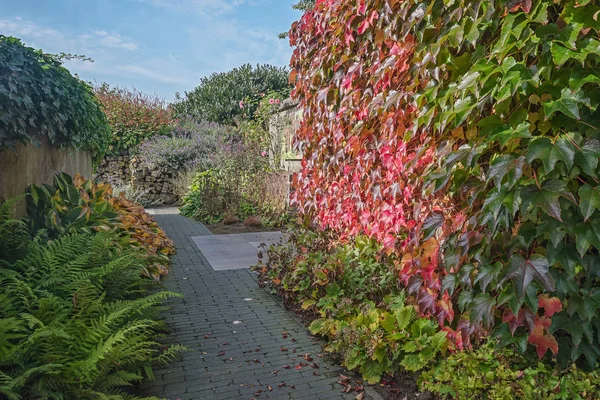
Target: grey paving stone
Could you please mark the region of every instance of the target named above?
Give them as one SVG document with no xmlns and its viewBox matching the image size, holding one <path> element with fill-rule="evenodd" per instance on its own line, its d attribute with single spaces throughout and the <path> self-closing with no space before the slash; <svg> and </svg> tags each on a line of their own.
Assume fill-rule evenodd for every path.
<svg viewBox="0 0 600 400">
<path fill-rule="evenodd" d="M 341 386 L 337 385 L 337 374 L 341 369 L 326 358 L 315 357 L 321 350 L 320 345 L 312 341 L 308 332 L 292 314 L 284 309 L 275 297 L 257 286 L 256 277 L 247 269 L 215 271 L 194 243 L 192 237 L 207 236 L 211 233 L 201 224 L 181 216 L 172 208 L 159 208 L 154 210 L 155 218 L 174 242 L 177 250 L 170 275 L 165 281 L 166 288 L 183 294 L 184 298 L 171 300 L 164 316 L 172 332 L 161 341 L 168 344 L 179 343 L 189 348 L 173 364 L 155 368 L 156 380 L 144 383 L 139 390 L 139 395 L 154 396 L 171 400 L 220 399 L 279 399 L 301 398 L 354 399 L 355 395 L 341 394 Z M 294 369 L 305 353 L 310 353 L 321 367 L 318 371 L 320 375 L 312 375 L 312 369 L 307 366 L 298 371 Z M 282 338 L 283 332 L 289 332 L 288 338 Z M 288 348 L 288 352 L 281 352 L 281 346 Z M 283 365 L 291 365 L 292 369 L 283 369 Z M 260 396 L 253 395 L 261 389 Z M 286 386 L 278 387 L 284 381 Z M 242 321 L 238 325 L 232 321 Z M 289 384 L 297 386 L 290 389 Z"/>
</svg>

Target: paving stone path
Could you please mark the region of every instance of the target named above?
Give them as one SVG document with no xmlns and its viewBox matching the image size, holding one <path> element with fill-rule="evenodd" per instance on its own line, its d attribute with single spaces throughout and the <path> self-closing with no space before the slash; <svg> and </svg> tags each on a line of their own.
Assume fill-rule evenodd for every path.
<svg viewBox="0 0 600 400">
<path fill-rule="evenodd" d="M 156 380 L 145 383 L 140 389 L 141 395 L 162 397 L 170 400 L 215 399 L 354 399 L 357 394 L 341 394 L 342 386 L 337 383 L 342 370 L 325 357 L 320 358 L 321 348 L 292 313 L 285 310 L 273 296 L 258 286 L 252 272 L 244 270 L 214 271 L 189 237 L 211 234 L 202 224 L 178 215 L 176 209 L 154 210 L 155 218 L 176 245 L 177 253 L 173 258 L 173 269 L 165 284 L 168 289 L 183 294 L 185 298 L 172 300 L 166 319 L 172 330 L 164 343 L 180 343 L 190 350 L 183 353 L 175 363 L 154 371 Z M 319 369 L 311 368 L 311 363 L 318 363 Z M 308 364 L 296 370 L 301 361 Z M 309 353 L 310 362 L 302 357 Z"/>
</svg>

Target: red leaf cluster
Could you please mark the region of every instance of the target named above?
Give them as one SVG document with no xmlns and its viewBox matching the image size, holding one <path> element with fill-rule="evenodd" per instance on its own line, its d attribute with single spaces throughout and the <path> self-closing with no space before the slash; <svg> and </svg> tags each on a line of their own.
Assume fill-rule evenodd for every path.
<svg viewBox="0 0 600 400">
<path fill-rule="evenodd" d="M 407 288 L 422 315 L 435 316 L 441 324 L 454 320 L 453 306 L 449 295 L 440 290 L 445 269 L 440 265 L 439 236 L 424 239 L 423 230 L 428 216 L 443 215 L 442 222 L 461 217 L 442 192 L 429 193 L 423 188 L 422 173 L 434 160 L 435 139 L 427 132 L 414 132 L 416 109 L 411 95 L 420 85 L 414 82 L 409 72 L 415 39 L 411 35 L 397 36 L 404 19 L 400 2 L 370 1 L 367 8 L 365 1 L 324 0 L 295 23 L 290 34 L 290 41 L 294 48 L 291 78 L 295 84 L 293 95 L 301 101 L 305 115 L 296 136 L 296 146 L 303 155 L 302 168 L 295 176 L 292 200 L 302 213 L 309 215 L 322 228 L 337 231 L 342 239 L 362 233 L 383 243 L 387 253 L 399 253 L 398 277 Z M 447 231 L 454 228 L 440 223 L 438 230 Z"/>
</svg>

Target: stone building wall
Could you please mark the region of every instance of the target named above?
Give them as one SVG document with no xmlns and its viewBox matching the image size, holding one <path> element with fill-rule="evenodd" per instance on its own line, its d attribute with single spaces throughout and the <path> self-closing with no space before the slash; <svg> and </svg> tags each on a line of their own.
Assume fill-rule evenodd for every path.
<svg viewBox="0 0 600 400">
<path fill-rule="evenodd" d="M 174 180 L 177 172 L 167 168 L 150 169 L 144 166 L 135 155 L 123 154 L 118 156 L 106 156 L 97 169 L 94 179 L 97 181 L 107 182 L 117 186 L 124 185 L 129 185 L 142 194 L 145 201 L 152 204 L 172 204 L 177 201 L 174 191 Z"/>
<path fill-rule="evenodd" d="M 273 167 L 277 167 L 291 172 L 291 173 L 299 171 L 302 157 L 293 150 L 293 138 L 302 118 L 302 110 L 297 103 L 289 99 L 284 101 L 280 111 L 272 116 L 269 122 L 269 131 L 272 141 L 270 159 Z"/>
</svg>

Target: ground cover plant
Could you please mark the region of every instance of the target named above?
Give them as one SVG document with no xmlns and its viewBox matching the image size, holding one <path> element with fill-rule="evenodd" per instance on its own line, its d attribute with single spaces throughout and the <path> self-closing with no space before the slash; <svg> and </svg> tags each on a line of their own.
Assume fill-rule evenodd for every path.
<svg viewBox="0 0 600 400">
<path fill-rule="evenodd" d="M 123 391 L 123 387 L 137 384 L 145 378 L 152 377 L 152 366 L 170 361 L 183 348 L 179 346 L 163 347 L 155 341 L 164 327 L 157 317 L 162 301 L 176 294 L 155 289 L 151 280 L 139 273 L 149 262 L 146 252 L 127 236 L 119 235 L 109 221 L 107 230 L 98 232 L 82 232 L 66 231 L 49 240 L 45 229 L 34 231 L 23 221 L 8 218 L 13 203 L 5 203 L 0 206 L 0 284 L 3 289 L 0 296 L 0 397 L 10 399 L 34 398 L 55 399 L 132 399 L 136 397 Z"/>
<path fill-rule="evenodd" d="M 528 360 L 542 359 L 543 374 L 560 374 L 559 367 L 595 369 L 600 355 L 600 333 L 597 268 L 598 185 L 600 79 L 597 72 L 600 59 L 600 5 L 595 1 L 424 1 L 318 1 L 291 29 L 293 95 L 300 100 L 305 114 L 297 135 L 297 148 L 303 154 L 302 171 L 295 176 L 293 200 L 306 224 L 333 234 L 329 249 L 367 235 L 379 243 L 399 286 L 421 317 L 436 320 L 453 352 L 480 346 L 480 337 L 491 336 L 494 344 L 515 350 Z M 571 390 L 572 396 L 590 397 L 588 389 L 570 385 L 577 375 L 566 374 Z M 303 268 L 301 262 L 292 262 L 288 269 Z M 541 380 L 537 384 L 550 385 L 551 380 Z M 543 399 L 544 387 L 535 394 Z"/>
<path fill-rule="evenodd" d="M 437 356 L 446 352 L 448 345 L 445 332 L 440 330 L 435 319 L 419 317 L 416 307 L 406 302 L 405 291 L 396 286 L 396 276 L 390 265 L 393 256 L 382 252 L 382 245 L 364 235 L 344 244 L 336 243 L 333 234 L 304 228 L 291 229 L 287 242 L 273 246 L 266 250 L 267 260 L 252 268 L 259 273 L 259 283 L 281 295 L 286 306 L 294 308 L 305 316 L 310 324 L 309 328 L 312 333 L 329 339 L 325 350 L 339 354 L 343 365 L 350 369 L 357 369 L 368 383 L 377 383 L 384 374 L 401 370 L 418 371 L 429 365 Z"/>
<path fill-rule="evenodd" d="M 109 130 L 106 119 L 92 90 L 88 85 L 76 77 L 72 76 L 68 70 L 62 66 L 60 57 L 27 47 L 17 38 L 0 35 L 0 115 L 0 148 L 14 148 L 17 144 L 37 143 L 41 140 L 47 140 L 54 146 L 68 146 L 90 152 L 95 160 L 99 159 L 107 148 L 109 137 Z"/>
</svg>

